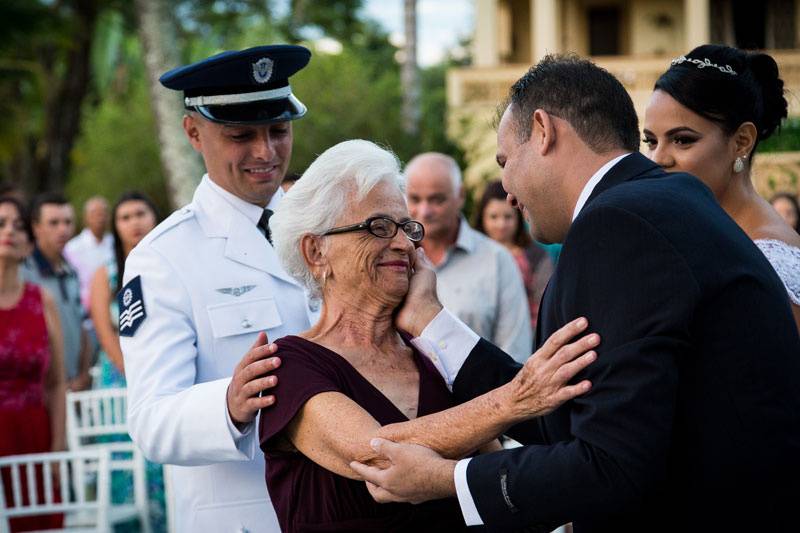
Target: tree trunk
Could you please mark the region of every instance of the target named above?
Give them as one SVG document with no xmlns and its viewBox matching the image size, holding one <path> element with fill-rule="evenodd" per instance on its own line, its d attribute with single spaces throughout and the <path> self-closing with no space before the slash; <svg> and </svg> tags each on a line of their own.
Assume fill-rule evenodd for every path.
<svg viewBox="0 0 800 533">
<path fill-rule="evenodd" d="M 191 201 L 195 189 L 204 171 L 202 162 L 189 143 L 182 128 L 182 119 L 184 112 L 181 93 L 164 88 L 158 80 L 161 74 L 179 65 L 179 61 L 176 32 L 167 9 L 167 3 L 163 0 L 136 0 L 135 4 L 139 19 L 139 34 L 143 47 L 149 88 L 161 149 L 161 161 L 166 175 L 171 204 L 175 206 L 183 205 Z"/>
<path fill-rule="evenodd" d="M 402 66 L 401 79 L 403 90 L 403 130 L 410 135 L 417 135 L 419 128 L 420 111 L 419 106 L 419 96 L 420 92 L 417 62 L 416 0 L 404 0 L 405 59 Z"/>
<path fill-rule="evenodd" d="M 44 129 L 42 137 L 36 144 L 33 156 L 34 180 L 29 192 L 56 191 L 63 191 L 70 164 L 70 154 L 76 138 L 79 133 L 83 102 L 89 90 L 91 71 L 91 53 L 98 12 L 97 0 L 79 0 L 73 3 L 74 17 L 71 45 L 66 53 L 63 74 L 54 64 L 54 50 L 48 49 L 44 50 L 41 58 L 47 72 L 51 73 L 50 89 L 47 93 L 44 112 Z"/>
</svg>

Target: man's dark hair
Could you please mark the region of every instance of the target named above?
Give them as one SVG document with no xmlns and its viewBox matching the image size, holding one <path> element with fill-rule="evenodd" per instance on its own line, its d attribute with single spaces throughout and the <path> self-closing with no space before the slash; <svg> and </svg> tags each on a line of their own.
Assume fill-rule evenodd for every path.
<svg viewBox="0 0 800 533">
<path fill-rule="evenodd" d="M 49 192 L 38 194 L 32 201 L 30 211 L 30 218 L 33 223 L 37 223 L 40 221 L 42 208 L 44 205 L 53 204 L 61 206 L 69 203 L 63 195 L 59 193 Z"/>
<path fill-rule="evenodd" d="M 611 74 L 588 60 L 569 53 L 569 55 L 547 55 L 512 86 L 508 103 L 516 108 L 512 114 L 519 139 L 524 142 L 530 137 L 533 115 L 536 109 L 541 109 L 570 123 L 580 138 L 596 153 L 603 153 L 616 149 L 639 151 L 638 119 L 631 98 L 620 82 Z"/>
</svg>

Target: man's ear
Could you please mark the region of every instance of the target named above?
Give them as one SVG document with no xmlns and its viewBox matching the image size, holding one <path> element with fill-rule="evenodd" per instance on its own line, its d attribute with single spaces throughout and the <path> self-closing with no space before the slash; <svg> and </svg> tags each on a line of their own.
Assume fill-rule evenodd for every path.
<svg viewBox="0 0 800 533">
<path fill-rule="evenodd" d="M 535 109 L 531 123 L 531 139 L 534 143 L 540 155 L 544 155 L 553 148 L 556 140 L 556 134 L 555 125 L 551 116 L 544 109 Z"/>
<path fill-rule="evenodd" d="M 182 125 L 185 133 L 190 143 L 197 152 L 202 153 L 202 144 L 200 138 L 199 129 L 201 126 L 198 119 L 188 112 L 183 118 Z"/>
</svg>

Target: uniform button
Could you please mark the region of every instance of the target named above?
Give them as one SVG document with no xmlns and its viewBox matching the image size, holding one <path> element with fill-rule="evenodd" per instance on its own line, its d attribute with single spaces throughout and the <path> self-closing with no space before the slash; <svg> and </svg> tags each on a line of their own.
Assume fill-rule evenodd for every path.
<svg viewBox="0 0 800 533">
<path fill-rule="evenodd" d="M 438 344 L 439 348 L 444 349 L 448 348 L 447 347 L 447 343 L 444 341 L 440 341 Z"/>
<path fill-rule="evenodd" d="M 246 329 L 252 327 L 252 323 L 246 318 L 241 322 L 241 327 Z"/>
</svg>

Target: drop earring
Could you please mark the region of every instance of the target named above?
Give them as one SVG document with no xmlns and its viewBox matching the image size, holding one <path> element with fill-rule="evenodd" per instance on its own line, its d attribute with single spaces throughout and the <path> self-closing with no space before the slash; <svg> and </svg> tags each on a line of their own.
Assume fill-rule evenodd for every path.
<svg viewBox="0 0 800 533">
<path fill-rule="evenodd" d="M 740 156 L 736 158 L 734 163 L 733 166 L 733 170 L 735 173 L 739 173 L 743 171 L 744 169 L 744 158 Z"/>
</svg>

